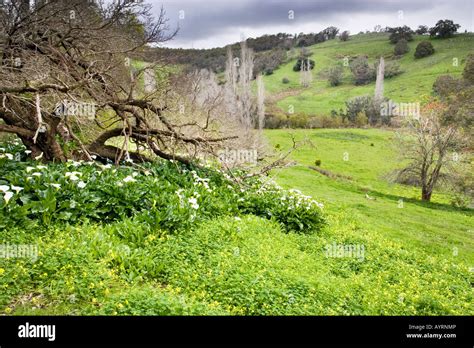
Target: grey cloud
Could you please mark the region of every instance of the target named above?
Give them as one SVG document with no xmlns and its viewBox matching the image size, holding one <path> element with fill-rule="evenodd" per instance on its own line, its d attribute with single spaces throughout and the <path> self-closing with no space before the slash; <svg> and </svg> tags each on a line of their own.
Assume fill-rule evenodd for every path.
<svg viewBox="0 0 474 348">
<path fill-rule="evenodd" d="M 166 11 L 172 27 L 179 25 L 180 29 L 177 40 L 184 41 L 202 40 L 213 36 L 238 30 L 239 27 L 261 28 L 268 26 L 275 26 L 290 25 L 296 28 L 303 23 L 314 23 L 315 31 L 319 31 L 318 22 L 332 20 L 335 26 L 344 27 L 343 18 L 352 15 L 360 14 L 373 15 L 374 23 L 367 23 L 367 29 L 373 28 L 376 23 L 377 14 L 391 14 L 396 17 L 398 11 L 402 10 L 406 13 L 418 14 L 437 8 L 446 1 L 439 0 L 409 0 L 387 1 L 365 0 L 347 0 L 343 1 L 331 0 L 249 0 L 239 1 L 195 0 L 154 0 L 150 1 L 158 11 L 161 4 Z M 472 3 L 468 0 L 453 0 L 451 6 L 454 12 L 463 6 L 472 9 Z M 290 21 L 288 17 L 288 10 L 294 11 L 294 20 Z M 181 20 L 178 19 L 179 11 L 184 11 L 185 18 Z"/>
</svg>

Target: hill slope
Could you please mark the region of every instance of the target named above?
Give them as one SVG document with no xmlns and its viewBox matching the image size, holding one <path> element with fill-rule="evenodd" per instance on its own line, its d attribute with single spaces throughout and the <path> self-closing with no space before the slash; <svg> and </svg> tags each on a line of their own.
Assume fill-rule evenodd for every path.
<svg viewBox="0 0 474 348">
<path fill-rule="evenodd" d="M 299 83 L 299 73 L 292 70 L 295 59 L 288 62 L 275 71 L 273 75 L 265 76 L 264 81 L 267 92 L 277 100 L 277 106 L 287 112 L 289 105 L 293 105 L 295 112 L 303 112 L 307 114 L 329 114 L 333 109 L 337 111 L 344 107 L 346 99 L 366 94 L 373 94 L 375 83 L 362 86 L 355 86 L 352 82 L 352 76 L 349 67 L 344 67 L 344 76 L 343 83 L 338 87 L 330 87 L 322 72 L 342 61 L 347 56 L 367 55 L 371 64 L 382 55 L 388 60 L 393 60 L 393 45 L 388 42 L 388 34 L 380 33 L 378 34 L 364 34 L 352 36 L 349 41 L 332 40 L 308 47 L 312 53 L 311 57 L 316 63 L 313 72 L 313 84 L 308 88 L 302 88 Z M 437 40 L 431 40 L 425 36 L 415 36 L 413 41 L 409 43 L 410 51 L 402 58 L 397 60 L 404 72 L 400 75 L 389 79 L 385 79 L 385 96 L 397 102 L 422 102 L 421 98 L 431 94 L 433 83 L 439 75 L 448 74 L 457 76 L 462 73 L 465 58 L 474 46 L 474 34 L 460 34 L 451 39 Z M 415 59 L 413 55 L 417 44 L 424 40 L 430 40 L 435 48 L 435 55 L 421 59 Z M 291 83 L 285 84 L 281 83 L 284 76 L 289 79 Z M 458 62 L 457 67 L 452 63 L 456 57 Z"/>
</svg>

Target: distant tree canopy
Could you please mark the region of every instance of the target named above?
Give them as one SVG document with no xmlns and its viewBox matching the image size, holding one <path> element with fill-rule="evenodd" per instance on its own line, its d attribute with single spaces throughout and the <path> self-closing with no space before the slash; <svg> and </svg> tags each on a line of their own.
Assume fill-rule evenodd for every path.
<svg viewBox="0 0 474 348">
<path fill-rule="evenodd" d="M 389 39 L 392 44 L 396 44 L 399 40 L 404 39 L 407 41 L 412 41 L 413 39 L 413 35 L 414 33 L 411 28 L 405 25 L 406 26 L 400 27 L 388 28 L 387 30 L 390 34 Z"/>
<path fill-rule="evenodd" d="M 419 35 L 423 35 L 427 33 L 428 33 L 428 26 L 424 25 L 419 25 L 417 30 L 414 32 Z"/>
<path fill-rule="evenodd" d="M 310 46 L 315 44 L 324 42 L 328 40 L 336 38 L 336 37 L 340 29 L 332 26 L 325 29 L 318 33 L 311 33 L 307 34 L 301 33 L 297 36 L 296 41 L 296 47 L 303 47 Z"/>
<path fill-rule="evenodd" d="M 247 39 L 247 43 L 248 47 L 253 49 L 253 51 L 258 52 L 270 50 L 277 48 L 279 48 L 288 50 L 294 46 L 294 39 L 291 34 L 283 33 L 279 33 L 275 35 L 265 35 L 255 38 L 251 38 Z"/>
<path fill-rule="evenodd" d="M 333 26 L 330 26 L 322 31 L 323 34 L 327 35 L 327 38 L 330 39 L 335 39 L 339 31 L 339 29 Z"/>
<path fill-rule="evenodd" d="M 261 73 L 267 75 L 271 75 L 275 69 L 276 69 L 284 62 L 285 62 L 287 57 L 286 50 L 282 49 L 273 49 L 275 50 L 259 52 L 256 54 L 254 66 L 254 77 Z"/>
<path fill-rule="evenodd" d="M 445 19 L 447 20 L 439 20 L 434 27 L 430 28 L 429 31 L 431 37 L 442 38 L 447 38 L 453 36 L 456 31 L 460 28 L 460 24 L 454 24 L 453 20 L 449 20 Z"/>
<path fill-rule="evenodd" d="M 339 37 L 341 41 L 348 41 L 350 36 L 349 33 L 350 35 L 349 31 L 346 30 L 341 33 Z"/>
<path fill-rule="evenodd" d="M 338 28 L 331 26 L 318 33 L 312 33 L 306 34 L 302 33 L 295 35 L 284 33 L 280 33 L 273 35 L 265 35 L 255 38 L 248 38 L 246 41 L 249 48 L 256 52 L 255 61 L 255 76 L 260 73 L 270 74 L 280 65 L 285 62 L 287 57 L 285 52 L 297 47 L 303 48 L 335 38 L 339 32 Z M 180 64 L 187 65 L 191 70 L 208 69 L 216 73 L 224 72 L 225 67 L 227 47 L 231 47 L 232 51 L 238 56 L 240 51 L 240 44 L 237 43 L 223 47 L 208 49 L 175 49 L 159 47 L 157 48 L 145 48 L 145 54 L 147 61 L 153 61 L 160 59 L 172 64 Z"/>
</svg>

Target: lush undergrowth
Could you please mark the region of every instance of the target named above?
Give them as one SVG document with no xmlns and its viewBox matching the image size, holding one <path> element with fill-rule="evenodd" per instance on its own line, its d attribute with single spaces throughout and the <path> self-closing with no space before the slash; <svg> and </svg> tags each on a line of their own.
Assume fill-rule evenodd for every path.
<svg viewBox="0 0 474 348">
<path fill-rule="evenodd" d="M 205 220 L 225 215 L 253 214 L 278 221 L 285 230 L 309 233 L 319 229 L 324 222 L 321 213 L 322 206 L 311 198 L 294 191 L 284 191 L 271 181 L 258 178 L 247 181 L 242 185 L 234 184 L 228 175 L 212 169 L 186 168 L 177 163 L 165 161 L 161 163 L 114 167 L 111 163 L 105 165 L 94 162 L 80 162 L 70 161 L 66 163 L 45 165 L 29 161 L 20 161 L 25 154 L 20 145 L 11 144 L 4 150 L 10 150 L 0 157 L 0 190 L 2 194 L 0 204 L 0 228 L 5 228 L 13 224 L 27 228 L 40 224 L 44 226 L 57 222 L 71 224 L 87 221 L 111 222 L 130 217 L 137 217 L 140 221 L 149 225 L 172 233 L 191 229 L 195 225 Z"/>
<path fill-rule="evenodd" d="M 37 246 L 38 258 L 0 259 L 0 309 L 6 314 L 205 315 L 420 315 L 474 314 L 472 286 L 473 279 L 468 267 L 473 265 L 472 211 L 449 208 L 443 195 L 435 196 L 433 204 L 420 204 L 415 198 L 415 189 L 386 184 L 381 176 L 396 164 L 385 144 L 391 133 L 374 130 L 326 130 L 309 132 L 295 131 L 297 137 L 310 136 L 317 149 L 301 149 L 293 155 L 299 165 L 275 173 L 277 181 L 285 187 L 297 188 L 326 202 L 323 216 L 317 204 L 297 193 L 271 188 L 260 190 L 254 185 L 243 190 L 212 169 L 189 171 L 172 163 L 149 166 L 140 169 L 127 167 L 105 168 L 95 164 L 79 163 L 57 164 L 38 168 L 36 163 L 19 162 L 4 155 L 0 179 L 14 194 L 6 205 L 2 201 L 0 244 Z M 50 184 L 62 185 L 53 190 L 57 208 L 72 198 L 79 206 L 44 212 L 18 212 L 22 195 L 30 195 L 30 201 L 37 201 Z M 307 168 L 316 158 L 322 159 L 321 166 L 333 172 L 351 176 L 353 180 L 331 179 Z M 283 149 L 291 145 L 291 138 L 283 131 L 267 132 L 271 142 Z M 118 188 L 99 197 L 101 203 L 82 211 L 88 197 L 101 196 L 100 183 Z M 354 246 L 349 250 L 327 252 L 338 246 Z M 343 152 L 350 152 L 349 162 L 343 160 Z M 405 200 L 403 208 L 396 206 L 401 198 Z M 63 212 L 70 212 L 69 220 L 63 219 Z M 314 227 L 299 226 L 302 221 Z M 23 187 L 17 195 L 14 187 Z M 162 215 L 159 210 L 171 209 Z"/>
</svg>

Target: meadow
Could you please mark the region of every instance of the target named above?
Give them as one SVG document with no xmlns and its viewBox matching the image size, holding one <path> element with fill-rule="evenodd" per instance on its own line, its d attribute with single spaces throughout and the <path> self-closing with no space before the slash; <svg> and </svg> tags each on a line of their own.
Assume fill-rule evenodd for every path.
<svg viewBox="0 0 474 348">
<path fill-rule="evenodd" d="M 112 168 L 83 163 L 41 166 L 34 162 L 18 163 L 4 157 L 2 178 L 7 177 L 17 188 L 21 183 L 32 201 L 41 202 L 28 205 L 28 212 L 12 206 L 16 196 L 1 211 L 2 232 L 0 243 L 37 245 L 38 259 L 0 259 L 0 305 L 3 313 L 14 315 L 48 315 L 52 314 L 97 315 L 459 315 L 474 315 L 473 280 L 473 210 L 450 207 L 448 193 L 437 192 L 431 203 L 420 203 L 418 189 L 387 182 L 386 175 L 398 165 L 395 149 L 389 146 L 393 131 L 374 129 L 326 129 L 322 130 L 274 130 L 264 132 L 271 144 L 283 151 L 291 146 L 291 137 L 308 138 L 314 146 L 306 146 L 293 153 L 294 166 L 273 171 L 270 176 L 284 189 L 258 191 L 263 187 L 274 187 L 266 181 L 243 193 L 210 172 L 183 172 L 176 163 L 155 164 L 137 171 L 127 168 Z M 338 176 L 328 177 L 310 168 L 318 158 L 320 167 Z M 328 251 L 340 245 L 356 247 L 341 253 Z M 54 181 L 69 191 L 48 187 Z M 58 204 L 46 206 L 41 201 L 44 197 Z M 145 207 L 140 211 L 132 209 L 138 201 Z M 165 214 L 159 216 L 155 207 L 165 207 Z M 101 192 L 108 195 L 109 199 L 99 200 Z M 315 200 L 318 207 L 312 205 L 306 195 Z M 87 186 L 77 188 L 79 180 Z M 284 188 L 301 190 L 292 193 Z M 302 227 L 302 221 L 312 222 Z"/>
</svg>

